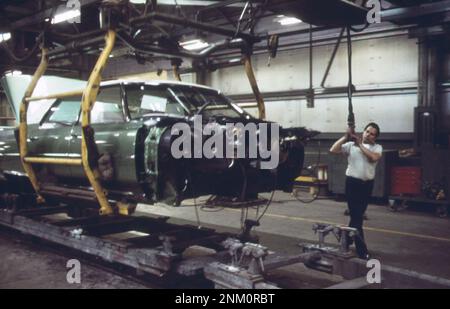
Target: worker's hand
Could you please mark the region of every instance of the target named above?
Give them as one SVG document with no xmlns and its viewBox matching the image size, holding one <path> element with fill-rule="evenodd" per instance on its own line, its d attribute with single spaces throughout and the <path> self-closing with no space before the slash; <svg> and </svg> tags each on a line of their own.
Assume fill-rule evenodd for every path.
<svg viewBox="0 0 450 309">
<path fill-rule="evenodd" d="M 362 140 L 360 136 L 356 134 L 352 134 L 351 137 L 352 140 L 356 146 L 360 146 L 362 144 Z"/>
<path fill-rule="evenodd" d="M 349 128 L 351 127 L 347 128 L 346 134 L 345 135 L 346 137 L 346 141 L 352 141 L 352 135 L 354 135 L 354 132 L 353 128 Z"/>
</svg>

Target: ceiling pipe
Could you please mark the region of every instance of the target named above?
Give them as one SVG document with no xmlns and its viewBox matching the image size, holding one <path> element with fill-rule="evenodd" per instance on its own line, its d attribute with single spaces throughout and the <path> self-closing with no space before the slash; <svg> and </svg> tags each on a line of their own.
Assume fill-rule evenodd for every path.
<svg viewBox="0 0 450 309">
<path fill-rule="evenodd" d="M 158 21 L 176 25 L 188 27 L 199 30 L 207 32 L 234 38 L 240 38 L 250 43 L 256 43 L 262 40 L 258 37 L 252 35 L 240 32 L 236 32 L 235 30 L 222 27 L 214 26 L 209 24 L 172 16 L 172 15 L 161 13 L 152 13 L 145 16 L 130 19 L 130 24 L 134 26 L 143 25 L 150 21 Z"/>
</svg>

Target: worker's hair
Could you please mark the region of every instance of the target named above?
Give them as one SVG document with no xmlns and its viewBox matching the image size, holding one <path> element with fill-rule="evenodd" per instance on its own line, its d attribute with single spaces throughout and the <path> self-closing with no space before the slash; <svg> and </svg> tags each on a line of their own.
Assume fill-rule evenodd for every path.
<svg viewBox="0 0 450 309">
<path fill-rule="evenodd" d="M 380 134 L 380 130 L 379 126 L 375 123 L 373 122 L 368 123 L 365 127 L 364 130 L 365 131 L 368 127 L 372 127 L 375 128 L 377 130 L 377 134 L 376 136 L 377 138 Z"/>
</svg>

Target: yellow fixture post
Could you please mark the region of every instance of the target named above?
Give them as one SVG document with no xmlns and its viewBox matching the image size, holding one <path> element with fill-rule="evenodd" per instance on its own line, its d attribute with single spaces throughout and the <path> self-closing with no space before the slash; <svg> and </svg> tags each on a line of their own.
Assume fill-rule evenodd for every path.
<svg viewBox="0 0 450 309">
<path fill-rule="evenodd" d="M 263 97 L 260 91 L 255 77 L 254 72 L 252 65 L 251 60 L 249 55 L 244 55 L 244 60 L 245 70 L 251 86 L 254 94 L 256 98 L 259 114 L 259 119 L 265 120 L 266 116 L 265 105 Z"/>
<path fill-rule="evenodd" d="M 84 91 L 82 99 L 82 137 L 81 150 L 83 167 L 87 177 L 95 192 L 100 206 L 100 214 L 105 215 L 112 214 L 113 210 L 107 198 L 107 191 L 101 186 L 100 174 L 97 167 L 90 165 L 91 154 L 88 148 L 95 146 L 94 134 L 87 133 L 89 132 L 94 132 L 91 126 L 91 111 L 95 103 L 99 89 L 101 80 L 101 74 L 106 64 L 110 54 L 114 46 L 116 37 L 116 32 L 109 29 L 105 38 L 106 43 L 89 78 L 87 86 Z"/>
<path fill-rule="evenodd" d="M 39 80 L 46 70 L 48 63 L 48 58 L 47 54 L 48 50 L 46 48 L 42 48 L 41 59 L 40 63 L 33 76 L 31 81 L 26 90 L 20 106 L 19 139 L 19 149 L 21 161 L 25 172 L 26 172 L 35 191 L 37 195 L 37 199 L 36 200 L 39 205 L 45 202 L 45 200 L 40 194 L 40 184 L 35 173 L 33 168 L 31 164 L 26 162 L 26 157 L 28 154 L 28 144 L 27 146 L 28 137 L 27 114 L 29 102 L 27 99 L 31 96 L 34 91 Z"/>
</svg>

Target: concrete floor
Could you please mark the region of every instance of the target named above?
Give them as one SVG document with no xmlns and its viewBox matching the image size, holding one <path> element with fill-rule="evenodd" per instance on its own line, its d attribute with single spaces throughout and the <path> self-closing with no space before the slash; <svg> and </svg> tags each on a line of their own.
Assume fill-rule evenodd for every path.
<svg viewBox="0 0 450 309">
<path fill-rule="evenodd" d="M 0 227 L 0 253 L 1 257 L 0 270 L 0 289 L 7 289 L 106 289 L 117 288 L 126 289 L 143 288 L 144 286 L 133 281 L 89 265 L 85 261 L 80 260 L 81 266 L 80 270 L 81 278 L 81 284 L 74 283 L 68 284 L 66 277 L 69 270 L 66 266 L 68 261 L 75 258 L 80 259 L 78 255 L 72 255 L 66 251 L 55 251 L 55 249 L 47 244 L 42 244 L 33 240 L 6 229 Z"/>
<path fill-rule="evenodd" d="M 378 259 L 381 263 L 450 279 L 450 226 L 449 218 L 437 218 L 432 211 L 407 210 L 400 212 L 391 212 L 387 206 L 370 204 L 367 213 L 369 220 L 364 222 L 365 235 L 369 250 L 374 258 Z M 319 240 L 312 230 L 313 223 L 348 224 L 349 217 L 344 215 L 346 203 L 327 199 L 317 200 L 310 204 L 303 204 L 299 202 L 289 194 L 281 192 L 276 192 L 271 205 L 261 221 L 261 226 L 256 229 L 256 234 L 260 236 L 261 242 L 276 251 L 293 252 L 298 252 L 298 243 Z M 221 208 L 210 209 L 200 207 L 205 199 L 197 199 L 197 206 L 201 224 L 209 224 L 219 229 L 230 228 L 240 229 L 241 209 Z M 192 201 L 188 201 L 178 208 L 162 205 L 151 206 L 140 205 L 137 211 L 163 215 L 191 221 L 197 224 L 197 217 Z M 250 208 L 248 218 L 252 219 L 256 218 L 256 210 Z M 268 198 L 270 194 L 263 194 L 260 196 Z M 330 237 L 329 243 L 334 243 Z"/>
<path fill-rule="evenodd" d="M 409 210 L 398 213 L 390 212 L 386 206 L 370 205 L 367 213 L 369 218 L 364 225 L 368 246 L 373 256 L 383 264 L 399 267 L 450 279 L 450 224 L 449 219 L 436 218 L 432 212 Z M 1 257 L 0 270 L 0 288 L 143 288 L 143 285 L 82 263 L 82 285 L 71 285 L 66 282 L 66 262 L 70 257 L 31 243 L 19 240 L 10 232 L 0 230 L 0 253 Z M 255 235 L 259 236 L 262 244 L 277 252 L 299 253 L 298 243 L 317 241 L 317 237 L 310 228 L 317 222 L 337 224 L 347 224 L 349 218 L 343 215 L 347 204 L 331 200 L 317 200 L 310 204 L 302 204 L 286 193 L 276 192 L 271 205 L 261 221 L 261 226 L 255 229 Z M 205 199 L 200 197 L 195 203 L 191 200 L 176 208 L 160 204 L 151 206 L 147 205 L 138 205 L 137 214 L 147 213 L 170 216 L 174 222 L 198 225 L 197 214 L 202 226 L 212 227 L 221 232 L 236 232 L 240 229 L 241 210 L 221 207 L 207 208 L 203 206 Z M 291 267 L 281 269 L 273 275 L 291 287 L 320 287 L 339 280 L 331 277 L 316 277 L 314 282 L 294 285 L 288 283 L 298 281 L 295 276 L 303 276 L 306 270 Z M 248 219 L 255 219 L 257 210 L 249 208 Z M 267 193 L 262 197 L 270 197 Z M 260 215 L 264 207 L 260 207 Z"/>
</svg>

